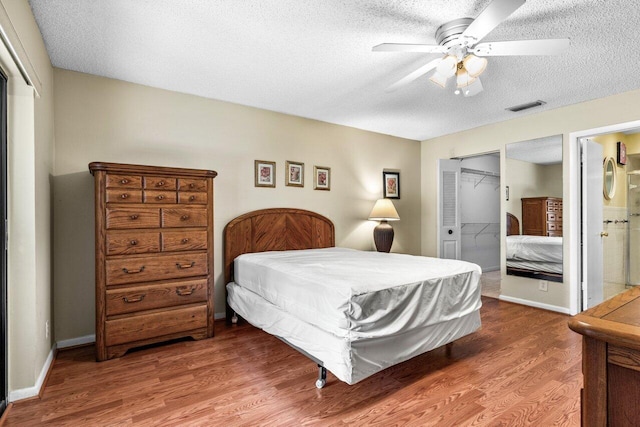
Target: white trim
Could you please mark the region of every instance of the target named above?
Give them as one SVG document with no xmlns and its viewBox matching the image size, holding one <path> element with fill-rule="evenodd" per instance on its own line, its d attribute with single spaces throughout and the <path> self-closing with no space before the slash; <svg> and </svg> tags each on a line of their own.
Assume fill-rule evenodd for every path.
<svg viewBox="0 0 640 427">
<path fill-rule="evenodd" d="M 582 294 L 580 277 L 581 279 L 580 265 L 581 267 L 581 238 L 580 234 L 581 214 L 581 201 L 580 186 L 581 182 L 580 163 L 580 138 L 620 132 L 636 128 L 640 128 L 640 121 L 634 121 L 569 133 L 569 161 L 570 179 L 569 198 L 570 202 L 569 233 L 569 273 L 570 279 L 569 310 L 569 314 L 574 315 L 580 311 Z"/>
<path fill-rule="evenodd" d="M 500 295 L 499 300 L 518 304 L 533 307 L 561 313 L 564 314 L 570 314 L 569 309 L 565 307 L 562 307 L 543 303 L 534 301 L 517 298 L 508 296 Z"/>
<path fill-rule="evenodd" d="M 53 362 L 56 349 L 56 345 L 54 344 L 50 351 L 36 382 L 34 386 L 16 390 L 10 391 L 8 397 L 8 401 L 12 402 L 33 397 L 38 396 Z"/>
<path fill-rule="evenodd" d="M 59 341 L 57 343 L 57 348 L 60 349 L 66 348 L 83 345 L 93 343 L 95 342 L 95 334 L 91 334 L 93 335 L 88 335 L 80 337 Z"/>
</svg>

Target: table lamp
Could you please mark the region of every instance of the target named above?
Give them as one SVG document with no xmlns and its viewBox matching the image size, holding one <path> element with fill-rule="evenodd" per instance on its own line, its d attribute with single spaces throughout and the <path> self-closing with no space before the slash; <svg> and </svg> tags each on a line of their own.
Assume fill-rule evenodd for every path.
<svg viewBox="0 0 640 427">
<path fill-rule="evenodd" d="M 396 221 L 400 220 L 399 216 L 391 200 L 389 199 L 379 199 L 376 202 L 370 214 L 368 219 L 380 221 L 380 223 L 375 227 L 373 232 L 375 245 L 378 252 L 390 252 L 394 236 L 394 231 L 392 226 L 387 221 Z"/>
</svg>

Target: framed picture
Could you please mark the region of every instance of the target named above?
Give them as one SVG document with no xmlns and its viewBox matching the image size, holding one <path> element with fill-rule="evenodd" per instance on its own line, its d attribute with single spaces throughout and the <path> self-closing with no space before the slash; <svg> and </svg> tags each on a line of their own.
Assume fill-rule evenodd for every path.
<svg viewBox="0 0 640 427">
<path fill-rule="evenodd" d="M 627 161 L 626 146 L 625 144 L 621 142 L 617 142 L 617 163 L 621 165 L 626 165 Z"/>
<path fill-rule="evenodd" d="M 274 188 L 276 185 L 275 177 L 276 175 L 276 163 L 271 161 L 255 160 L 255 187 L 270 187 Z"/>
<path fill-rule="evenodd" d="M 295 162 L 291 161 L 286 161 L 285 183 L 287 186 L 291 186 L 304 187 L 304 163 Z"/>
<path fill-rule="evenodd" d="M 325 190 L 330 191 L 330 173 L 331 171 L 329 167 L 318 166 L 314 166 L 314 190 Z"/>
<path fill-rule="evenodd" d="M 400 199 L 400 176 L 399 172 L 383 172 L 383 178 L 384 198 L 391 198 Z"/>
</svg>

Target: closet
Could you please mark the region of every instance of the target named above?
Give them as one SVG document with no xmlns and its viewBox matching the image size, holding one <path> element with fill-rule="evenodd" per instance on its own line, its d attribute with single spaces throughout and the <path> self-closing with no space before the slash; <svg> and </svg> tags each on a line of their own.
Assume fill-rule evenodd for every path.
<svg viewBox="0 0 640 427">
<path fill-rule="evenodd" d="M 484 272 L 500 270 L 500 160 L 498 155 L 490 154 L 461 159 L 460 180 L 461 230 L 461 258 L 466 261 L 473 262 L 481 266 Z"/>
</svg>

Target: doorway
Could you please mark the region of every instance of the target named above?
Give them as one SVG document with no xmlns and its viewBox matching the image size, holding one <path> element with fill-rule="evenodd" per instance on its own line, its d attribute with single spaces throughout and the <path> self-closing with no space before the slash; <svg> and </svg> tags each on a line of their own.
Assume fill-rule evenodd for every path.
<svg viewBox="0 0 640 427">
<path fill-rule="evenodd" d="M 602 204 L 604 168 L 601 157 L 599 160 L 600 188 L 591 188 L 592 193 L 599 192 L 599 201 L 592 197 L 590 202 L 583 197 L 583 193 L 589 190 L 589 185 L 582 174 L 583 166 L 583 141 L 605 135 L 631 132 L 640 128 L 640 121 L 635 121 L 577 132 L 570 134 L 570 174 L 571 178 L 570 189 L 571 211 L 569 224 L 570 236 L 570 293 L 570 314 L 575 314 L 602 301 L 604 260 L 602 255 L 603 239 L 607 238 L 606 218 L 602 218 L 602 209 L 599 215 L 582 217 L 585 212 L 593 212 L 594 202 Z M 619 160 L 616 152 L 615 161 Z M 621 180 L 627 182 L 626 176 Z M 607 157 L 612 157 L 610 153 Z"/>
<path fill-rule="evenodd" d="M 7 407 L 8 383 L 8 363 L 7 332 L 7 229 L 7 116 L 7 77 L 0 70 L 0 237 L 2 241 L 0 252 L 0 416 Z"/>
</svg>

